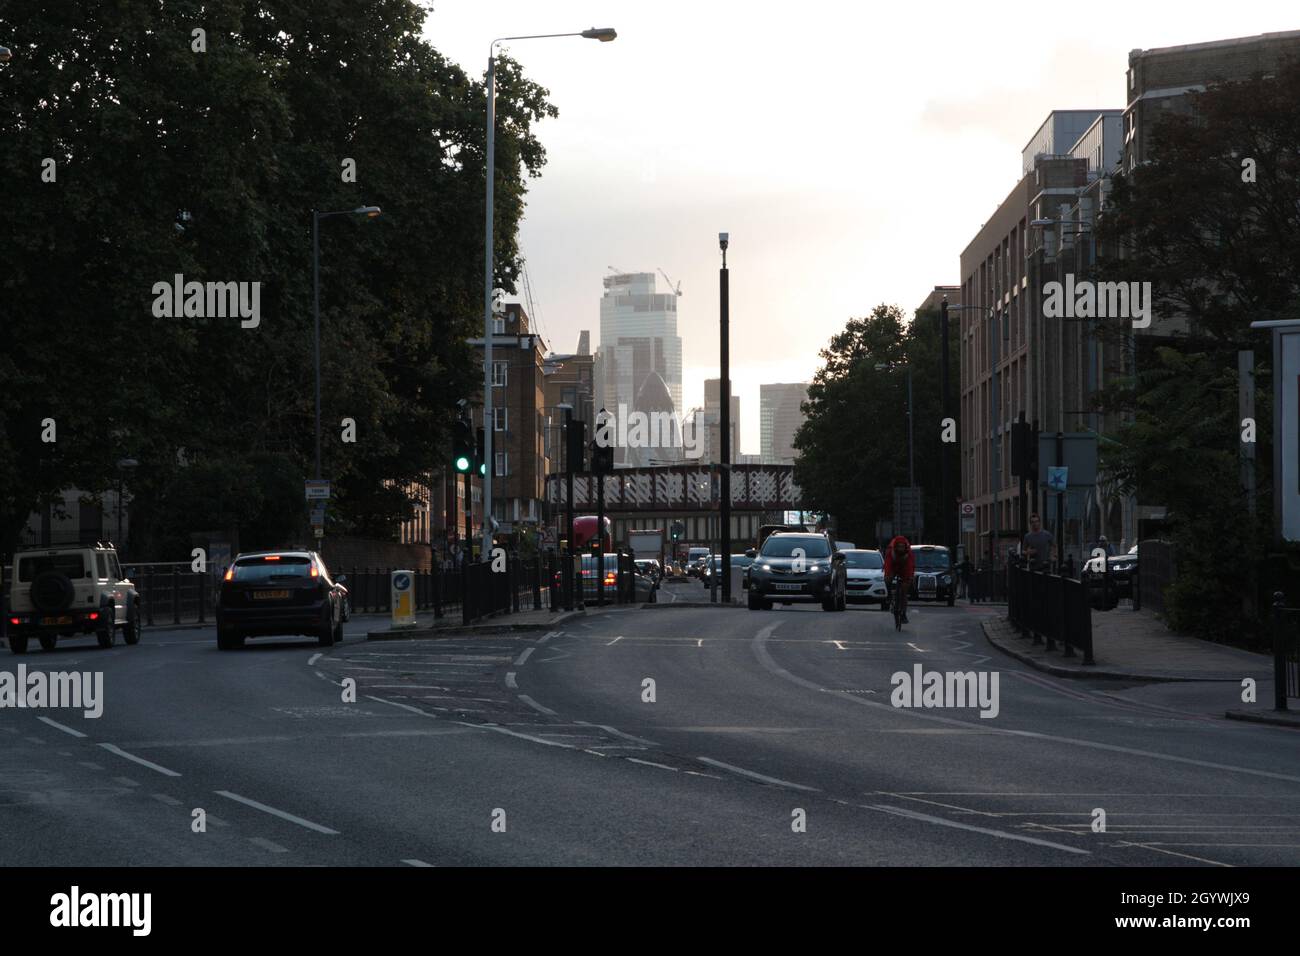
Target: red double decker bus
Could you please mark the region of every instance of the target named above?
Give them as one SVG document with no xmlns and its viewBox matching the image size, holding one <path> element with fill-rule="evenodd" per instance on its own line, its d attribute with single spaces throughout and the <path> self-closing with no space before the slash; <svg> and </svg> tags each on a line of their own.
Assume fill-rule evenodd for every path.
<svg viewBox="0 0 1300 956">
<path fill-rule="evenodd" d="M 573 523 L 574 551 L 594 550 L 597 521 L 597 515 L 575 515 Z M 612 523 L 609 517 L 604 517 L 604 526 L 603 549 L 606 554 L 613 550 L 612 535 Z"/>
</svg>

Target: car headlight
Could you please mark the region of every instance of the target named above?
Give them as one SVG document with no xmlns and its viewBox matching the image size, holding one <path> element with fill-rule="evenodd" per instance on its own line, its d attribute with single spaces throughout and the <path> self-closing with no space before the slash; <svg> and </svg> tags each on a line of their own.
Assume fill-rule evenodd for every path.
<svg viewBox="0 0 1300 956">
<path fill-rule="evenodd" d="M 769 564 L 763 564 L 761 567 L 762 570 L 767 571 L 771 571 L 773 567 Z"/>
<path fill-rule="evenodd" d="M 813 565 L 808 569 L 814 573 L 822 572 L 825 567 L 817 565 Z"/>
</svg>

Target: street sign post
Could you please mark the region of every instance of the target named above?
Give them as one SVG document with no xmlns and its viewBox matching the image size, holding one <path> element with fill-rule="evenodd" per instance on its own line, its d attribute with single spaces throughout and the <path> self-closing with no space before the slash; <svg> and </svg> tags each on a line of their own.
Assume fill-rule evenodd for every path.
<svg viewBox="0 0 1300 956">
<path fill-rule="evenodd" d="M 307 501 L 328 500 L 330 496 L 330 484 L 329 480 L 309 479 L 305 481 L 305 496 Z"/>
</svg>

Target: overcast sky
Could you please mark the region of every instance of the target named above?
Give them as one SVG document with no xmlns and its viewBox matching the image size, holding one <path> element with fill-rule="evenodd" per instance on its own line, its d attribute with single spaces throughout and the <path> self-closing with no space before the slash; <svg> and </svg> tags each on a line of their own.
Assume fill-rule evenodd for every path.
<svg viewBox="0 0 1300 956">
<path fill-rule="evenodd" d="M 531 78 L 548 89 L 561 114 L 537 129 L 550 157 L 541 179 L 532 182 L 521 238 L 542 333 L 555 351 L 571 351 L 584 328 L 597 340 L 601 279 L 610 265 L 621 271 L 664 271 L 682 286 L 679 313 L 686 407 L 702 404 L 704 378 L 718 375 L 718 232 L 730 232 L 732 380 L 741 401 L 742 451 L 758 453 L 759 383 L 809 380 L 820 364 L 816 353 L 846 321 L 885 301 L 913 311 L 934 285 L 958 283 L 959 253 L 1020 177 L 1020 151 L 1051 109 L 1123 108 L 1128 51 L 1300 28 L 1300 5 L 1280 0 L 1042 4 L 931 2 L 887 4 L 806 0 L 796 5 L 749 0 L 434 0 L 425 35 L 439 50 L 480 78 L 493 37 L 614 26 L 620 36 L 612 44 L 574 38 L 522 41 L 508 46 Z"/>
</svg>

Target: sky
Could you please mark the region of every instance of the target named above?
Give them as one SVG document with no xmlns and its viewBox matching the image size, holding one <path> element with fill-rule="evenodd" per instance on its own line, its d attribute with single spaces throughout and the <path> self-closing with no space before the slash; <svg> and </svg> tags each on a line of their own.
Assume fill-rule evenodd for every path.
<svg viewBox="0 0 1300 956">
<path fill-rule="evenodd" d="M 549 159 L 541 178 L 532 181 L 521 235 L 539 328 L 555 352 L 572 351 L 583 328 L 597 345 L 601 279 L 610 270 L 664 272 L 682 287 L 678 302 L 685 407 L 703 404 L 703 379 L 718 375 L 718 232 L 729 232 L 731 378 L 741 402 L 741 451 L 759 452 L 759 384 L 810 380 L 820 365 L 818 352 L 846 322 L 885 302 L 913 311 L 935 285 L 959 283 L 959 253 L 1020 178 L 1020 152 L 1052 109 L 1124 108 L 1128 51 L 1300 28 L 1300 5 L 1280 0 L 1056 4 L 937 2 L 885 4 L 806 0 L 798 5 L 748 0 L 433 0 L 425 38 L 477 78 L 484 73 L 489 42 L 496 37 L 614 26 L 619 39 L 606 44 L 578 37 L 521 41 L 506 45 L 531 79 L 548 89 L 561 115 L 536 127 Z"/>
</svg>

